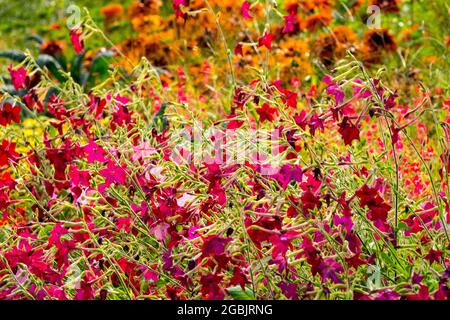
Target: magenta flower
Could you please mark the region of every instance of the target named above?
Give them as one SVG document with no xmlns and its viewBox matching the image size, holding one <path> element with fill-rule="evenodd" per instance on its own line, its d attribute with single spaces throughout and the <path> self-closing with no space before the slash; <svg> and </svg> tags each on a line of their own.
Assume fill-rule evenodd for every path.
<svg viewBox="0 0 450 320">
<path fill-rule="evenodd" d="M 84 42 L 82 39 L 82 32 L 81 28 L 78 27 L 70 30 L 70 39 L 76 53 L 79 54 L 83 52 L 84 48 Z"/>
<path fill-rule="evenodd" d="M 19 90 L 26 87 L 26 83 L 28 81 L 27 70 L 22 67 L 21 67 L 14 69 L 11 64 L 8 68 L 8 70 L 10 74 L 13 85 L 16 90 Z"/>
<path fill-rule="evenodd" d="M 297 22 L 295 13 L 291 11 L 289 14 L 290 15 L 284 16 L 285 25 L 282 31 L 284 33 L 289 33 L 294 31 L 295 29 L 295 25 Z"/>
<path fill-rule="evenodd" d="M 91 140 L 87 145 L 83 147 L 83 150 L 86 154 L 88 163 L 101 162 L 105 162 L 107 161 L 105 157 L 106 153 L 103 148 L 96 143 L 96 142 Z"/>
<path fill-rule="evenodd" d="M 251 6 L 249 2 L 247 0 L 242 3 L 241 10 L 242 17 L 245 19 L 250 19 L 252 18 L 249 12 L 250 6 Z"/>
<path fill-rule="evenodd" d="M 273 178 L 279 182 L 283 189 L 286 189 L 288 184 L 292 181 L 302 182 L 303 173 L 301 167 L 298 165 L 290 164 L 286 164 L 281 167 L 278 173 L 272 176 L 272 178 Z"/>
<path fill-rule="evenodd" d="M 321 81 L 328 85 L 327 89 L 327 93 L 334 96 L 336 104 L 337 105 L 339 105 L 344 102 L 345 95 L 344 92 L 337 83 L 333 80 L 331 76 L 327 75 Z"/>
<path fill-rule="evenodd" d="M 122 185 L 124 185 L 126 181 L 127 175 L 125 169 L 121 166 L 117 166 L 114 162 L 110 160 L 107 164 L 106 168 L 100 170 L 99 173 L 105 178 L 105 182 L 103 186 L 103 188 L 109 187 L 111 184 L 116 183 Z"/>
</svg>

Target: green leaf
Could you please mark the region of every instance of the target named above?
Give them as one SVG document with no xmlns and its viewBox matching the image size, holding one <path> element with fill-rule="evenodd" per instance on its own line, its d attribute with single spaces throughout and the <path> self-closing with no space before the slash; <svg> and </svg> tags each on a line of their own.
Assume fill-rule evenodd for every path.
<svg viewBox="0 0 450 320">
<path fill-rule="evenodd" d="M 239 300 L 255 300 L 255 298 L 251 290 L 247 288 L 244 290 L 240 287 L 242 286 L 234 286 L 226 289 L 234 299 Z"/>
<path fill-rule="evenodd" d="M 3 51 L 0 51 L 0 57 L 6 58 L 20 63 L 21 62 L 26 58 L 26 56 L 22 51 L 16 50 L 7 50 Z"/>
<path fill-rule="evenodd" d="M 46 67 L 55 78 L 60 82 L 64 82 L 66 81 L 66 77 L 64 75 L 61 71 L 61 66 L 57 60 L 52 56 L 46 54 L 42 54 L 40 55 L 39 55 L 36 61 L 37 63 L 41 68 Z"/>
<path fill-rule="evenodd" d="M 154 126 L 157 127 L 161 128 L 161 132 L 162 131 L 167 127 L 168 123 L 167 119 L 164 113 L 165 113 L 166 107 L 167 107 L 167 103 L 165 102 L 163 102 L 161 107 L 155 116 L 153 120 Z"/>
<path fill-rule="evenodd" d="M 398 226 L 398 230 L 408 230 L 410 229 L 406 223 L 404 222 L 399 222 Z"/>
<path fill-rule="evenodd" d="M 74 57 L 70 70 L 71 77 L 72 77 L 75 82 L 81 85 L 83 85 L 87 79 L 87 74 L 83 75 L 82 66 L 83 68 L 83 63 L 86 52 L 87 51 L 83 51 L 83 52 Z"/>
<path fill-rule="evenodd" d="M 94 58 L 91 64 L 87 77 L 87 82 L 94 87 L 96 79 L 100 81 L 106 77 L 110 68 L 110 61 L 114 54 L 111 50 L 101 50 Z"/>
<path fill-rule="evenodd" d="M 25 40 L 35 41 L 36 42 L 40 45 L 41 44 L 44 42 L 44 38 L 39 35 L 35 34 L 30 35 L 26 36 Z"/>
</svg>

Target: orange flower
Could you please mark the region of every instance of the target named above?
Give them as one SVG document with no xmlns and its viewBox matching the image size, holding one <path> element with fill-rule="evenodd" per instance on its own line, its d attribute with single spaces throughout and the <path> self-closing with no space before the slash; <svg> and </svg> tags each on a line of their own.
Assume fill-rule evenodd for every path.
<svg viewBox="0 0 450 320">
<path fill-rule="evenodd" d="M 123 12 L 123 8 L 122 5 L 118 4 L 111 4 L 101 8 L 100 11 L 106 18 L 114 18 L 119 17 L 121 16 Z"/>
<path fill-rule="evenodd" d="M 62 52 L 64 48 L 64 44 L 60 42 L 52 40 L 53 41 L 45 41 L 40 45 L 40 49 L 41 53 L 42 53 L 54 56 Z"/>
<path fill-rule="evenodd" d="M 348 49 L 349 50 L 354 50 L 357 40 L 357 35 L 349 28 L 345 26 L 336 26 L 332 31 L 332 33 L 324 34 L 319 37 L 319 39 L 312 41 L 312 47 L 315 55 L 317 55 L 322 63 L 327 67 L 331 67 L 336 59 L 340 59 L 344 57 Z"/>
<path fill-rule="evenodd" d="M 301 0 L 300 3 L 304 12 L 308 14 L 313 12 L 317 10 L 323 9 L 330 10 L 332 6 L 332 0 Z"/>
<path fill-rule="evenodd" d="M 53 23 L 48 27 L 52 30 L 59 30 L 61 29 L 61 25 L 58 23 Z"/>
<path fill-rule="evenodd" d="M 371 51 L 380 51 L 378 50 L 395 51 L 397 46 L 393 37 L 389 33 L 387 29 L 379 29 L 373 30 L 367 32 L 364 37 L 364 45 Z"/>
<path fill-rule="evenodd" d="M 147 15 L 156 15 L 160 13 L 160 9 L 162 5 L 161 0 L 139 0 L 141 1 L 137 1 L 130 6 L 129 11 L 129 15 L 132 19 L 133 18 L 139 17 Z"/>
<path fill-rule="evenodd" d="M 305 26 L 304 26 L 308 31 L 313 32 L 317 30 L 322 27 L 326 26 L 330 24 L 332 20 L 331 14 L 327 11 L 322 12 L 324 13 L 316 13 L 311 15 L 307 17 L 305 22 Z"/>
</svg>

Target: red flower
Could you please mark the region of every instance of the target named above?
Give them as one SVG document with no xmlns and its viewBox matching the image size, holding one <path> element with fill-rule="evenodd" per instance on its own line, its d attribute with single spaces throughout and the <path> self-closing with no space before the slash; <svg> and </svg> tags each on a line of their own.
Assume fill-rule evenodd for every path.
<svg viewBox="0 0 450 320">
<path fill-rule="evenodd" d="M 76 53 L 79 54 L 84 51 L 84 42 L 81 38 L 82 36 L 82 32 L 81 28 L 78 27 L 70 30 L 70 39 Z"/>
<path fill-rule="evenodd" d="M 252 18 L 249 12 L 250 6 L 251 6 L 249 2 L 247 1 L 248 0 L 244 1 L 241 7 L 241 13 L 243 18 L 246 19 L 250 19 Z"/>
<path fill-rule="evenodd" d="M 245 289 L 245 285 L 249 283 L 250 283 L 246 275 L 242 269 L 237 266 L 235 266 L 233 270 L 233 275 L 231 279 L 230 280 L 230 285 L 240 285 L 242 289 Z"/>
<path fill-rule="evenodd" d="M 272 45 L 271 44 L 273 40 L 276 36 L 270 33 L 265 32 L 262 37 L 261 36 L 258 40 L 258 45 L 259 47 L 264 46 L 268 49 L 270 50 L 272 49 Z"/>
<path fill-rule="evenodd" d="M 27 81 L 29 80 L 26 69 L 19 67 L 18 69 L 14 69 L 11 64 L 8 68 L 8 70 L 10 74 L 13 85 L 17 91 L 25 87 Z"/>
<path fill-rule="evenodd" d="M 106 99 L 102 99 L 98 97 L 92 96 L 91 97 L 89 103 L 89 112 L 93 114 L 95 119 L 100 119 L 104 109 L 106 105 Z"/>
<path fill-rule="evenodd" d="M 257 109 L 256 110 L 256 111 L 259 115 L 261 123 L 267 120 L 271 122 L 275 120 L 278 115 L 278 109 L 275 107 L 268 106 L 270 105 L 266 103 L 263 106 Z"/>
<path fill-rule="evenodd" d="M 322 204 L 319 198 L 312 192 L 308 189 L 302 196 L 301 198 L 303 209 L 303 211 L 305 215 L 309 215 L 311 211 L 315 209 L 315 208 L 319 209 L 320 208 Z"/>
<path fill-rule="evenodd" d="M 129 101 L 126 97 L 124 97 L 117 95 L 115 98 L 115 111 L 113 114 L 113 120 L 112 120 L 110 125 L 113 130 L 115 130 L 117 125 L 120 126 L 131 123 L 132 121 L 132 114 L 129 110 L 127 106 L 127 105 Z"/>
<path fill-rule="evenodd" d="M 424 285 L 420 285 L 420 289 L 418 293 L 416 294 L 412 294 L 406 295 L 406 298 L 409 300 L 430 300 L 429 290 L 427 286 Z"/>
<path fill-rule="evenodd" d="M 0 148 L 0 167 L 9 164 L 9 161 L 15 161 L 18 156 L 19 158 L 19 154 L 15 151 L 16 143 L 10 142 L 6 140 L 3 140 L 1 145 Z"/>
<path fill-rule="evenodd" d="M 0 110 L 0 126 L 4 126 L 8 125 L 13 121 L 17 123 L 20 122 L 20 115 L 21 109 L 19 106 L 15 105 L 14 106 L 9 103 L 5 103 Z"/>
</svg>

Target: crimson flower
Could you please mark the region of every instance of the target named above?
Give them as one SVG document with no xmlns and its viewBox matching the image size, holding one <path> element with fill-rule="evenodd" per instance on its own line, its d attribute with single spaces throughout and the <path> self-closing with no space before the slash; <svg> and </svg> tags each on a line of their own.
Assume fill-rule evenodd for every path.
<svg viewBox="0 0 450 320">
<path fill-rule="evenodd" d="M 310 189 L 309 189 L 304 192 L 304 193 L 301 198 L 302 203 L 303 211 L 305 215 L 309 215 L 311 211 L 315 209 L 315 208 L 319 209 L 322 205 L 320 198 L 315 195 Z"/>
<path fill-rule="evenodd" d="M 234 50 L 234 54 L 236 55 L 243 56 L 243 47 L 241 43 L 239 43 L 235 46 Z"/>
<path fill-rule="evenodd" d="M 431 249 L 430 250 L 426 256 L 424 258 L 429 261 L 429 262 L 431 265 L 434 261 L 435 262 L 439 263 L 442 257 L 442 251 Z"/>
<path fill-rule="evenodd" d="M 273 34 L 265 32 L 262 37 L 261 36 L 258 40 L 258 45 L 259 47 L 264 46 L 268 49 L 271 50 L 272 48 L 272 42 L 274 38 L 276 38 L 277 37 Z"/>
<path fill-rule="evenodd" d="M 406 295 L 406 298 L 409 300 L 431 300 L 428 287 L 424 285 L 420 285 L 420 288 L 417 294 L 412 294 Z"/>
<path fill-rule="evenodd" d="M 219 286 L 223 278 L 222 276 L 219 276 L 215 274 L 210 274 L 206 275 L 203 275 L 200 280 L 201 286 L 201 292 L 203 296 L 206 300 L 221 300 L 224 298 L 224 294 L 223 290 Z"/>
<path fill-rule="evenodd" d="M 9 103 L 6 103 L 1 107 L 0 112 L 0 126 L 4 126 L 8 125 L 12 122 L 16 122 L 16 123 L 20 122 L 20 115 L 21 109 L 19 106 L 15 105 L 14 106 Z"/>
<path fill-rule="evenodd" d="M 391 209 L 391 206 L 385 203 L 383 199 L 375 188 L 370 188 L 366 185 L 363 185 L 360 189 L 356 191 L 356 195 L 360 200 L 360 206 L 366 206 L 369 208 L 368 217 L 373 222 L 376 227 L 383 231 L 388 231 L 389 227 L 386 222 L 389 210 Z"/>
<path fill-rule="evenodd" d="M 235 266 L 233 270 L 233 275 L 231 279 L 230 280 L 230 285 L 241 285 L 239 286 L 243 289 L 245 289 L 245 285 L 250 283 L 246 275 L 242 269 L 237 266 Z"/>
<path fill-rule="evenodd" d="M 359 140 L 360 131 L 357 126 L 352 123 L 348 118 L 349 117 L 344 117 L 342 123 L 339 124 L 339 130 L 338 130 L 342 137 L 344 141 L 345 145 L 351 145 L 352 141 L 355 140 Z"/>
</svg>

